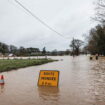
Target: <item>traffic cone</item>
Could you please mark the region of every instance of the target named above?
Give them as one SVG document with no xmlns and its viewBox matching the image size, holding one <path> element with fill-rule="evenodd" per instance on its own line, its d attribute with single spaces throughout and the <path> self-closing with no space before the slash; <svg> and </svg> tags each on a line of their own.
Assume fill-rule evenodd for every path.
<svg viewBox="0 0 105 105">
<path fill-rule="evenodd" d="M 0 77 L 0 85 L 4 85 L 4 76 L 2 74 Z"/>
</svg>

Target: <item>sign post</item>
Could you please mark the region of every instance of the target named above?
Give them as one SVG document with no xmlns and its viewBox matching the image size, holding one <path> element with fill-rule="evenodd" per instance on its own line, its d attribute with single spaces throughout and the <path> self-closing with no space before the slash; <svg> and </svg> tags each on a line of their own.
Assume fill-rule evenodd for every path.
<svg viewBox="0 0 105 105">
<path fill-rule="evenodd" d="M 54 71 L 56 70 L 52 71 L 54 70 L 49 71 L 51 70 L 41 70 L 39 75 L 38 86 L 45 86 L 54 87 L 58 87 L 59 81 L 59 71 Z"/>
</svg>

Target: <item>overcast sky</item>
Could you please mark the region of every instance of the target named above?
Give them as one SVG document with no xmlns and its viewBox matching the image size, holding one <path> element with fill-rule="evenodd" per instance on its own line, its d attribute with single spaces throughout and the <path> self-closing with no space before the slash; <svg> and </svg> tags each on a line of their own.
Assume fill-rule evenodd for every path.
<svg viewBox="0 0 105 105">
<path fill-rule="evenodd" d="M 42 20 L 51 27 L 60 33 L 64 35 L 65 38 L 61 37 L 54 32 L 53 32 L 46 27 L 37 20 L 35 19 L 15 2 L 14 0 L 0 0 L 0 41 L 9 44 L 9 45 L 12 44 L 18 47 L 20 46 L 29 47 L 36 47 L 42 49 L 45 45 L 47 49 L 48 50 L 52 50 L 56 49 L 60 50 L 64 50 L 69 48 L 69 45 L 72 38 L 78 38 L 83 40 L 83 34 L 88 32 L 89 30 L 90 29 L 95 26 L 95 23 L 89 18 L 94 16 L 94 9 L 95 5 L 93 4 L 94 0 L 19 0 L 22 4 L 30 10 Z"/>
</svg>

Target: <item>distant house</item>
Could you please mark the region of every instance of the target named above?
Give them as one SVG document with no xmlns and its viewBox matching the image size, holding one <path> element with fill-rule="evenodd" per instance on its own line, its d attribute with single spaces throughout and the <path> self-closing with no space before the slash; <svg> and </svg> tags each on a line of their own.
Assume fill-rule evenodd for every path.
<svg viewBox="0 0 105 105">
<path fill-rule="evenodd" d="M 14 57 L 15 55 L 11 53 L 11 54 L 8 55 L 8 57 Z"/>
</svg>

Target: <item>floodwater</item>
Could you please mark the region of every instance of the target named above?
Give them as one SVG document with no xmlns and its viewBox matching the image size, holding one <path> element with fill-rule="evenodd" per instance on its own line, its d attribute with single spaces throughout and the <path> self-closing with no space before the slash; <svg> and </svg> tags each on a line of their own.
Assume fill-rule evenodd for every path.
<svg viewBox="0 0 105 105">
<path fill-rule="evenodd" d="M 53 57 L 51 58 L 59 59 L 59 61 L 42 65 L 40 66 L 34 66 L 8 72 L 0 73 L 3 74 L 5 77 L 5 84 L 4 86 L 0 86 L 0 105 L 105 105 L 105 59 L 94 60 L 90 61 L 88 56 L 84 56 L 74 57 L 75 58 L 68 56 L 62 56 L 60 57 Z M 54 87 L 38 87 L 37 84 L 39 73 L 40 70 L 59 70 L 60 72 L 60 77 L 59 86 L 58 88 Z"/>
</svg>

